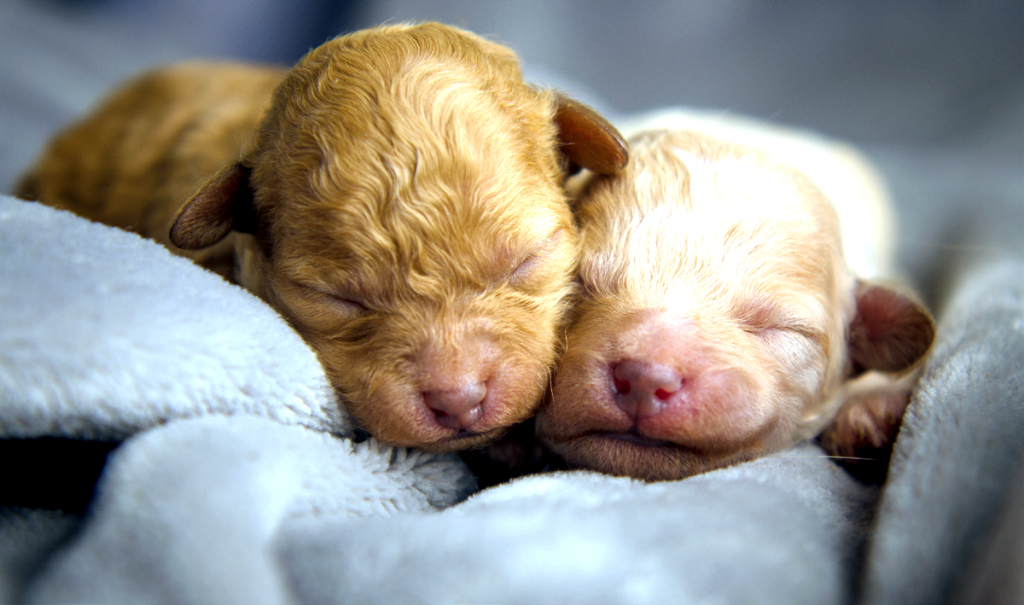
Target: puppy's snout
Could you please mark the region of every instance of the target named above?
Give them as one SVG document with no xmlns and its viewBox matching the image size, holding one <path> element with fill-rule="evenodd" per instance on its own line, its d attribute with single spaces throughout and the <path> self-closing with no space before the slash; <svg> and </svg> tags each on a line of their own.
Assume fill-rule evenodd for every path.
<svg viewBox="0 0 1024 605">
<path fill-rule="evenodd" d="M 421 377 L 419 386 L 423 404 L 432 415 L 434 421 L 439 425 L 449 429 L 473 431 L 486 422 L 495 410 L 495 394 L 501 389 L 494 385 L 500 383 L 500 376 L 495 367 L 495 360 L 498 354 L 495 342 L 486 334 L 470 333 L 444 338 L 434 338 L 427 342 L 417 357 Z"/>
<path fill-rule="evenodd" d="M 434 414 L 437 422 L 443 426 L 461 430 L 469 427 L 478 421 L 483 415 L 483 402 L 487 393 L 487 387 L 483 381 L 469 383 L 453 389 L 425 391 L 423 395 L 425 404 Z"/>
<path fill-rule="evenodd" d="M 681 373 L 669 367 L 660 364 L 632 359 L 624 359 L 612 365 L 612 373 L 616 404 L 633 419 L 647 418 L 661 413 L 668 401 L 682 389 L 685 381 Z"/>
</svg>

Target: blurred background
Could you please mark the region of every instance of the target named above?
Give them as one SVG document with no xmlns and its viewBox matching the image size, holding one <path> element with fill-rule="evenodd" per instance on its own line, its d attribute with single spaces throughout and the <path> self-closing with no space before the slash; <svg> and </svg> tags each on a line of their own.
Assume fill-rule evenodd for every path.
<svg viewBox="0 0 1024 605">
<path fill-rule="evenodd" d="M 1024 151 L 1024 3 L 1020 0 L 867 0 L 843 2 L 784 0 L 506 0 L 0 0 L 0 189 L 9 192 L 16 174 L 31 162 L 52 132 L 84 111 L 119 80 L 152 65 L 194 57 L 222 57 L 290 64 L 311 48 L 338 34 L 390 21 L 436 20 L 464 27 L 507 44 L 518 52 L 531 80 L 557 86 L 595 105 L 611 117 L 669 104 L 723 109 L 810 128 L 859 143 L 883 162 L 900 164 L 895 187 L 904 207 L 917 209 L 912 219 L 922 238 L 940 238 L 948 225 L 929 225 L 928 199 L 939 195 L 950 204 L 983 204 L 989 187 L 998 213 L 1019 212 L 1024 203 Z"/>
</svg>

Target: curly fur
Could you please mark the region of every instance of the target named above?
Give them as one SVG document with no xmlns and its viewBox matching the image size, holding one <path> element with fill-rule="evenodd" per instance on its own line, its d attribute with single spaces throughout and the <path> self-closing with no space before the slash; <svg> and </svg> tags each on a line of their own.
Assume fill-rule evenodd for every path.
<svg viewBox="0 0 1024 605">
<path fill-rule="evenodd" d="M 516 57 L 509 49 L 453 27 L 429 23 L 372 28 L 330 41 L 313 50 L 289 71 L 205 64 L 169 68 L 141 78 L 56 142 L 27 180 L 24 193 L 102 221 L 134 229 L 233 277 L 280 311 L 315 349 L 331 380 L 363 427 L 386 443 L 452 451 L 482 445 L 533 414 L 550 380 L 578 256 L 576 230 L 561 184 L 570 163 L 611 171 L 625 163 L 625 147 L 616 131 L 596 115 L 550 91 L 536 89 L 523 82 Z"/>
</svg>

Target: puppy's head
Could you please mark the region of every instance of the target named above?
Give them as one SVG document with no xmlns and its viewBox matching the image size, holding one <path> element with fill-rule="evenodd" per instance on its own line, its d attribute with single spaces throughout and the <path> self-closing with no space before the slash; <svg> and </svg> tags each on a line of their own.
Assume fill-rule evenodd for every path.
<svg viewBox="0 0 1024 605">
<path fill-rule="evenodd" d="M 539 436 L 571 464 L 646 479 L 679 478 L 754 457 L 789 444 L 818 430 L 844 380 L 865 369 L 899 370 L 915 362 L 931 344 L 933 325 L 927 312 L 907 298 L 885 288 L 858 283 L 844 265 L 837 214 L 817 188 L 796 170 L 770 161 L 752 151 L 683 131 L 654 131 L 631 140 L 630 164 L 621 175 L 591 179 L 578 202 L 577 215 L 581 230 L 580 299 L 556 377 L 552 400 L 537 416 Z"/>
<path fill-rule="evenodd" d="M 251 149 L 240 162 L 222 170 L 182 209 L 170 233 L 174 244 L 188 248 L 207 246 L 234 231 L 252 232 L 258 244 L 240 278 L 279 309 L 313 346 L 354 416 L 371 434 L 390 444 L 450 450 L 480 446 L 533 414 L 548 384 L 578 255 L 576 229 L 560 184 L 570 164 L 607 172 L 625 165 L 625 145 L 615 130 L 587 108 L 524 84 L 512 51 L 452 27 L 429 24 L 380 28 L 339 38 L 311 52 L 293 69 L 278 90 Z"/>
</svg>

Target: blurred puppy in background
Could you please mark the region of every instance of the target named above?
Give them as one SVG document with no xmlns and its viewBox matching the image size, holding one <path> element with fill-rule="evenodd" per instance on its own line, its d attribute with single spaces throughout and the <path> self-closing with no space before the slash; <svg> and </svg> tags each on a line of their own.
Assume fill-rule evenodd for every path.
<svg viewBox="0 0 1024 605">
<path fill-rule="evenodd" d="M 616 176 L 582 175 L 570 183 L 578 198 L 575 210 L 581 232 L 580 299 L 556 376 L 552 399 L 536 417 L 538 437 L 571 465 L 650 480 L 676 479 L 761 456 L 828 430 L 831 450 L 848 455 L 863 446 L 865 430 L 891 442 L 908 399 L 910 383 L 896 383 L 894 376 L 913 367 L 930 348 L 935 326 L 927 310 L 898 289 L 861 279 L 889 274 L 893 227 L 886 194 L 872 168 L 853 150 L 816 137 L 737 118 L 667 111 L 633 127 L 628 169 Z"/>
<path fill-rule="evenodd" d="M 592 111 L 568 98 L 524 84 L 516 56 L 509 49 L 453 27 L 429 23 L 380 27 L 337 38 L 313 50 L 290 70 L 227 64 L 188 64 L 157 70 L 130 83 L 82 121 L 59 135 L 22 182 L 17 194 L 146 235 L 243 285 L 278 309 L 311 344 L 355 419 L 370 433 L 388 444 L 447 451 L 478 447 L 534 413 L 548 385 L 559 348 L 578 252 L 576 230 L 562 187 L 566 172 L 578 166 L 609 174 L 626 165 L 626 146 L 615 129 Z"/>
</svg>

